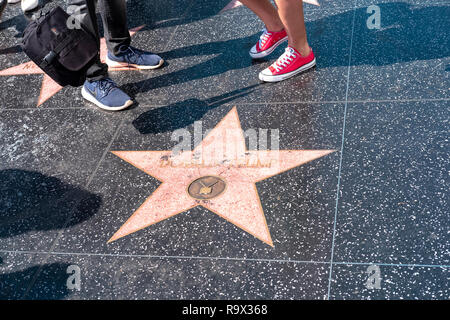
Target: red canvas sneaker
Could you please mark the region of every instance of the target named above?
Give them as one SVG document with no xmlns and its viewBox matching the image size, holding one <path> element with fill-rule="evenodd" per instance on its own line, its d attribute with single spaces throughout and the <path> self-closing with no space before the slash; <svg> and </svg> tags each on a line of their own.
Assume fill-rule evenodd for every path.
<svg viewBox="0 0 450 320">
<path fill-rule="evenodd" d="M 250 56 L 254 59 L 262 58 L 270 54 L 282 43 L 288 39 L 287 33 L 284 29 L 278 32 L 271 32 L 264 29 L 263 33 L 260 37 L 259 41 L 251 48 L 249 52 Z"/>
<path fill-rule="evenodd" d="M 308 56 L 304 57 L 295 49 L 289 46 L 288 46 L 283 54 L 279 57 L 277 61 L 270 66 L 259 73 L 259 78 L 261 81 L 272 82 L 276 82 L 284 80 L 289 78 L 314 66 L 316 63 L 315 57 L 312 48 Z"/>
</svg>

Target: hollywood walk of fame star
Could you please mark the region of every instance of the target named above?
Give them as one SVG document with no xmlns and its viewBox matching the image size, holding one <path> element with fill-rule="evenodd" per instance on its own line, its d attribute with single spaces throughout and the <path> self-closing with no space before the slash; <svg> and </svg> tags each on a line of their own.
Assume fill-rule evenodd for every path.
<svg viewBox="0 0 450 320">
<path fill-rule="evenodd" d="M 162 182 L 153 193 L 122 226 L 111 238 L 108 243 L 176 215 L 197 206 L 202 206 L 237 226 L 272 247 L 273 244 L 260 201 L 255 183 L 328 154 L 336 150 L 247 150 L 236 108 L 234 107 L 204 139 L 191 151 L 185 151 L 175 154 L 171 151 L 111 151 L 112 153 Z M 236 163 L 230 154 L 244 155 L 244 161 Z M 229 132 L 239 132 L 233 135 Z"/>
<path fill-rule="evenodd" d="M 40 94 L 38 98 L 37 106 L 39 106 L 61 90 L 63 87 L 58 84 L 50 77 L 43 72 L 33 61 L 30 61 L 16 66 L 5 69 L 0 71 L 0 76 L 22 75 L 35 74 L 44 74 Z M 107 50 L 105 37 L 100 40 L 100 57 L 102 62 L 105 62 L 106 58 Z M 135 70 L 134 68 L 124 67 L 110 67 L 109 70 L 114 71 Z M 144 25 L 137 27 L 130 30 L 130 36 L 132 36 L 144 27 Z"/>
<path fill-rule="evenodd" d="M 240 1 L 236 0 L 231 0 L 231 2 L 225 7 L 220 11 L 222 12 L 238 7 L 243 5 Z M 303 0 L 303 2 L 311 4 L 318 6 L 320 6 L 320 5 L 317 0 Z"/>
</svg>

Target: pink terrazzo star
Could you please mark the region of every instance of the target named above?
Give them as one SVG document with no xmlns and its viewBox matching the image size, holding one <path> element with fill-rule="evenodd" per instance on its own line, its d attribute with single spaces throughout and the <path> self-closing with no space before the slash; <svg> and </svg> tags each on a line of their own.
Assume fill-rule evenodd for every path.
<svg viewBox="0 0 450 320">
<path fill-rule="evenodd" d="M 12 67 L 0 71 L 0 76 L 24 75 L 33 74 L 44 74 L 39 97 L 38 98 L 37 106 L 39 106 L 49 99 L 63 88 L 51 78 L 47 75 L 34 63 L 34 62 L 31 61 Z M 106 41 L 103 37 L 100 42 L 100 53 L 101 61 L 105 62 L 107 52 Z M 118 68 L 109 68 L 109 70 L 114 71 L 130 70 L 134 70 L 136 69 L 125 67 Z M 144 27 L 144 25 L 130 30 L 130 35 L 133 36 L 137 32 Z"/>
<path fill-rule="evenodd" d="M 113 241 L 198 206 L 202 206 L 223 218 L 269 245 L 273 244 L 260 201 L 255 183 L 333 152 L 335 150 L 247 150 L 236 108 L 234 107 L 193 151 L 185 151 L 175 155 L 170 151 L 111 151 L 117 156 L 162 182 L 160 186 L 153 193 L 111 238 L 108 242 Z M 225 189 L 217 196 L 207 200 L 200 200 L 192 196 L 187 189 L 201 177 L 219 177 L 226 185 Z"/>
</svg>

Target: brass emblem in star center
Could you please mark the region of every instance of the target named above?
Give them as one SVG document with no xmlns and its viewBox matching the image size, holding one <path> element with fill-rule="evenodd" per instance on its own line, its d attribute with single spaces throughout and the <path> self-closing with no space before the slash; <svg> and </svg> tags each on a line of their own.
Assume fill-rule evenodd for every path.
<svg viewBox="0 0 450 320">
<path fill-rule="evenodd" d="M 189 195 L 193 198 L 199 200 L 208 200 L 216 197 L 223 193 L 226 187 L 226 182 L 219 177 L 213 176 L 205 176 L 198 178 L 191 182 L 187 190 Z"/>
</svg>

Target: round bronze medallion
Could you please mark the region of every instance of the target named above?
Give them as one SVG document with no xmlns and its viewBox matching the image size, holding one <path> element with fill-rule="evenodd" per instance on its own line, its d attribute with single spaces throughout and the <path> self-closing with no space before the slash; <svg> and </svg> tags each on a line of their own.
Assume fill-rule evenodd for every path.
<svg viewBox="0 0 450 320">
<path fill-rule="evenodd" d="M 192 197 L 199 200 L 206 200 L 214 198 L 222 194 L 226 187 L 226 182 L 222 179 L 218 177 L 214 176 L 204 176 L 199 178 L 198 178 L 191 183 L 188 188 L 188 194 Z"/>
</svg>

